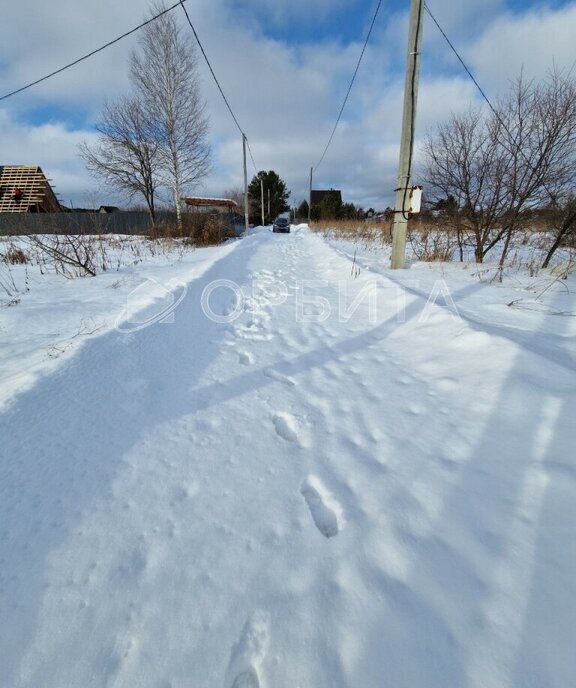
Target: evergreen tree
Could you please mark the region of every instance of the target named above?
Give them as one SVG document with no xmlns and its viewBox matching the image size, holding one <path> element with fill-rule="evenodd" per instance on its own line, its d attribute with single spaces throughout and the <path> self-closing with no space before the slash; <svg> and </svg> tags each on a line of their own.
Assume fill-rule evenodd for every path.
<svg viewBox="0 0 576 688">
<path fill-rule="evenodd" d="M 250 213 L 256 223 L 261 222 L 261 180 L 263 181 L 264 191 L 265 223 L 270 224 L 279 214 L 289 210 L 288 199 L 290 195 L 285 183 L 274 170 L 267 171 L 260 171 L 253 178 L 248 187 L 248 194 Z M 270 212 L 268 212 L 268 192 L 270 195 Z"/>
<path fill-rule="evenodd" d="M 317 205 L 312 205 L 310 214 L 312 222 L 313 221 L 319 221 L 321 218 L 321 206 Z"/>
<path fill-rule="evenodd" d="M 454 215 L 458 210 L 458 204 L 454 196 L 451 194 L 446 198 L 442 198 L 437 201 L 434 205 L 434 209 L 445 213 L 449 215 Z"/>
<path fill-rule="evenodd" d="M 341 206 L 340 216 L 344 219 L 353 220 L 359 217 L 357 208 L 355 207 L 353 203 L 346 203 Z"/>
<path fill-rule="evenodd" d="M 320 211 L 322 220 L 339 219 L 342 215 L 342 202 L 340 193 L 333 189 L 330 189 L 323 197 L 320 206 Z"/>
</svg>

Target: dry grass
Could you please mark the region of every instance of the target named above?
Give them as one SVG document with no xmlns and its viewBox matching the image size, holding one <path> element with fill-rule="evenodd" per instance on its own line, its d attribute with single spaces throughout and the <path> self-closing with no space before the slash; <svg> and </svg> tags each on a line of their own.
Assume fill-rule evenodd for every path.
<svg viewBox="0 0 576 688">
<path fill-rule="evenodd" d="M 235 236 L 235 234 L 228 224 L 223 219 L 216 217 L 210 217 L 207 222 L 196 231 L 193 236 L 194 246 L 213 246 L 218 245 L 230 238 Z"/>
<path fill-rule="evenodd" d="M 174 223 L 158 223 L 149 231 L 148 238 L 153 241 L 161 240 L 166 241 L 184 239 L 187 246 L 197 247 L 218 245 L 231 238 L 236 237 L 235 232 L 228 219 L 217 214 L 203 213 L 185 213 L 182 218 L 182 227 L 181 231 Z"/>
<path fill-rule="evenodd" d="M 11 244 L 6 251 L 1 254 L 1 261 L 9 265 L 23 265 L 29 263 L 29 258 L 25 252 L 20 248 Z"/>
<path fill-rule="evenodd" d="M 408 241 L 410 245 L 414 256 L 418 261 L 429 262 L 449 262 L 456 259 L 458 251 L 458 241 L 456 232 L 448 230 L 427 230 L 420 226 L 410 227 L 408 234 Z"/>
<path fill-rule="evenodd" d="M 359 220 L 331 220 L 329 221 L 316 221 L 311 223 L 310 229 L 315 232 L 321 233 L 325 236 L 342 239 L 362 242 L 368 244 L 375 242 L 380 243 L 389 243 L 391 240 L 391 222 L 370 222 Z"/>
</svg>

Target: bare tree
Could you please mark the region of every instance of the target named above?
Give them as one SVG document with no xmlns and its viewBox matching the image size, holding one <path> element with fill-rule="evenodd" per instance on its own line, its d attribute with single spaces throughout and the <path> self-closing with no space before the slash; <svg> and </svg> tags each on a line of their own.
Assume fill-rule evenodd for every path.
<svg viewBox="0 0 576 688">
<path fill-rule="evenodd" d="M 238 187 L 233 187 L 224 191 L 224 197 L 232 200 L 236 202 L 239 208 L 243 208 L 244 204 L 244 191 L 241 187 L 237 186 Z"/>
<path fill-rule="evenodd" d="M 174 199 L 179 227 L 181 227 L 181 212 L 180 199 L 184 189 L 198 184 L 207 174 L 209 167 L 209 148 L 206 142 L 208 122 L 205 112 L 205 105 L 200 95 L 195 46 L 188 37 L 183 35 L 172 14 L 166 13 L 143 29 L 138 50 L 131 55 L 130 76 L 138 99 L 154 132 L 154 138 L 159 148 L 159 172 L 163 183 L 171 189 Z M 164 4 L 155 4 L 151 10 L 154 15 L 165 9 Z"/>
<path fill-rule="evenodd" d="M 80 146 L 80 155 L 84 160 L 88 170 L 93 176 L 98 177 L 107 185 L 125 192 L 131 200 L 136 195 L 143 195 L 153 222 L 155 222 L 155 195 L 159 181 L 156 168 L 159 156 L 159 146 L 152 136 L 152 132 L 146 117 L 138 101 L 133 98 L 125 98 L 116 103 L 105 105 L 101 120 L 96 126 L 99 136 L 98 144 L 91 146 L 84 141 Z"/>
<path fill-rule="evenodd" d="M 432 194 L 439 198 L 453 196 L 457 202 L 461 221 L 473 237 L 476 261 L 481 263 L 488 252 L 498 244 L 502 245 L 500 264 L 505 260 L 514 233 L 526 227 L 530 211 L 547 203 L 572 184 L 576 167 L 576 86 L 570 74 L 566 75 L 554 70 L 543 83 L 526 82 L 521 76 L 511 87 L 507 95 L 497 104 L 495 111 L 483 112 L 478 110 L 454 116 L 439 128 L 435 135 L 429 136 L 425 144 L 426 174 Z"/>
<path fill-rule="evenodd" d="M 554 254 L 561 245 L 566 242 L 571 242 L 574 247 L 576 236 L 576 197 L 572 193 L 563 204 L 555 204 L 550 210 L 551 217 L 550 222 L 554 235 L 554 240 L 548 251 L 542 266 L 543 268 L 547 268 Z"/>
</svg>

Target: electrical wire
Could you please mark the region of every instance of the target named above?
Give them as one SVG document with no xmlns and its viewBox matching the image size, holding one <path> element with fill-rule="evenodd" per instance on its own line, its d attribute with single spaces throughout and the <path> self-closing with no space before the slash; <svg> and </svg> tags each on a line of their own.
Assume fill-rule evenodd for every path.
<svg viewBox="0 0 576 688">
<path fill-rule="evenodd" d="M 492 104 L 490 100 L 475 78 L 450 40 L 431 11 L 427 3 L 424 4 L 426 11 L 457 58 L 487 104 L 499 123 L 507 134 L 513 141 L 514 137 L 498 112 Z M 524 162 L 528 165 L 532 172 L 536 170 L 522 149 L 518 147 L 517 151 L 509 150 L 511 154 L 519 153 L 524 158 Z M 543 187 L 552 199 L 556 197 L 553 193 L 546 184 L 542 183 Z"/>
<path fill-rule="evenodd" d="M 475 78 L 452 43 L 447 35 L 431 11 L 427 3 L 423 3 L 426 11 L 436 26 L 470 78 L 473 82 L 481 95 L 497 118 L 506 130 L 505 124 L 501 121 L 500 116 L 490 101 L 488 97 Z"/>
<path fill-rule="evenodd" d="M 248 139 L 246 137 L 246 142 L 250 157 L 256 174 L 258 174 L 258 170 L 252 153 Z"/>
<path fill-rule="evenodd" d="M 382 0 L 379 0 L 378 4 L 374 13 L 371 24 L 365 39 L 364 44 L 351 80 L 341 108 L 338 115 L 337 119 L 325 148 L 319 160 L 314 169 L 315 172 L 321 164 L 330 146 L 339 123 L 353 86 L 369 40 L 377 17 L 379 12 Z"/>
<path fill-rule="evenodd" d="M 234 121 L 239 131 L 246 141 L 252 163 L 257 174 L 258 171 L 249 145 L 248 140 L 240 124 L 231 107 L 217 78 L 213 68 L 201 42 L 197 32 L 183 3 L 186 0 L 180 0 L 179 4 L 180 4 L 185 14 L 187 20 L 193 32 L 195 38 L 218 89 L 226 105 L 228 110 Z"/>
<path fill-rule="evenodd" d="M 24 91 L 70 68 L 100 52 L 130 35 L 136 32 L 145 26 L 153 22 L 182 4 L 183 0 L 179 0 L 179 2 L 166 9 L 132 29 L 111 41 L 59 69 L 26 85 L 0 97 L 0 102 L 8 98 Z"/>
</svg>

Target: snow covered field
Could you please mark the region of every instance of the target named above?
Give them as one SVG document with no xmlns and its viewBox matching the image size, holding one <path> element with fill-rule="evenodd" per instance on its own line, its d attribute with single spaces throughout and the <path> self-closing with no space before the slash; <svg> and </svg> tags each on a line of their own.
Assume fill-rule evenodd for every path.
<svg viewBox="0 0 576 688">
<path fill-rule="evenodd" d="M 190 253 L 175 261 L 166 256 L 91 279 L 65 281 L 53 275 L 29 274 L 31 289 L 17 305 L 0 309 L 1 395 L 0 496 L 0 686 L 12 688 L 383 688 L 568 688 L 576 685 L 573 633 L 576 616 L 576 467 L 573 423 L 576 416 L 575 278 L 551 286 L 549 273 L 535 280 L 521 275 L 490 284 L 473 265 L 419 264 L 406 271 L 388 272 L 385 254 L 321 238 L 302 225 L 286 236 L 259 229 L 244 240 Z"/>
</svg>

